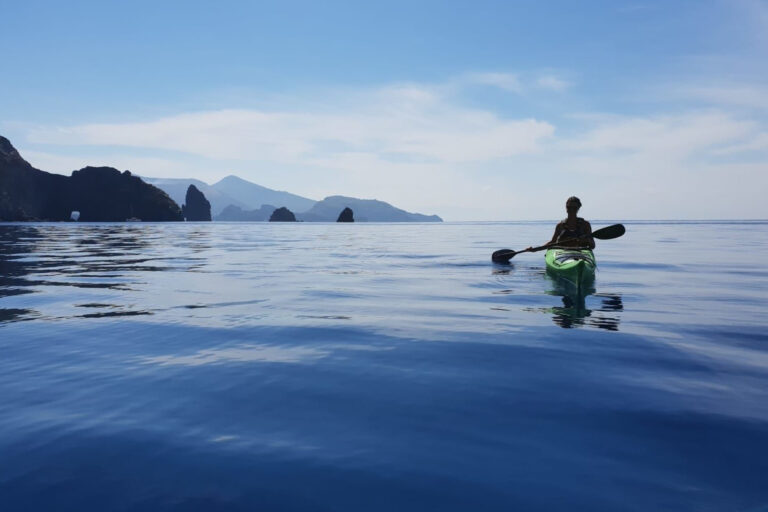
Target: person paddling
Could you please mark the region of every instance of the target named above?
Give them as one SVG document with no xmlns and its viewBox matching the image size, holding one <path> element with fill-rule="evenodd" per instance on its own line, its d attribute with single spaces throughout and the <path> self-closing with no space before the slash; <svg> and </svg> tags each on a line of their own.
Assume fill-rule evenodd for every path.
<svg viewBox="0 0 768 512">
<path fill-rule="evenodd" d="M 582 205 L 580 200 L 577 196 L 572 196 L 567 199 L 566 204 L 567 218 L 558 223 L 552 238 L 546 245 L 561 247 L 570 247 L 595 249 L 595 243 L 592 234 L 592 229 L 590 223 L 583 218 L 576 216 Z M 530 247 L 526 250 L 532 250 L 534 247 Z"/>
<path fill-rule="evenodd" d="M 573 196 L 566 201 L 567 218 L 557 224 L 552 239 L 544 245 L 537 247 L 531 247 L 518 251 L 507 249 L 501 249 L 493 252 L 491 258 L 494 263 L 509 264 L 510 260 L 518 254 L 559 248 L 594 249 L 595 245 L 595 239 L 610 240 L 623 236 L 626 230 L 622 224 L 616 224 L 601 228 L 593 232 L 590 223 L 577 215 L 582 203 L 577 197 Z"/>
</svg>

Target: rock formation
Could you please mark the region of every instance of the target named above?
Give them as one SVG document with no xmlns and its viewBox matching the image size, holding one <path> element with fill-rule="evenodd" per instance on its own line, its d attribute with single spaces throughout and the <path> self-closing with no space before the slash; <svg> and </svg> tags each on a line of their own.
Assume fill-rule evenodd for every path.
<svg viewBox="0 0 768 512">
<path fill-rule="evenodd" d="M 276 209 L 275 209 L 269 219 L 269 222 L 296 222 L 296 218 L 293 212 L 292 212 L 285 207 L 281 207 Z"/>
<path fill-rule="evenodd" d="M 355 222 L 442 222 L 441 218 L 436 215 L 425 215 L 409 212 L 382 201 L 339 196 L 330 196 L 318 202 L 292 194 L 269 189 L 235 176 L 229 176 L 211 186 L 202 181 L 193 179 L 142 178 L 147 182 L 160 188 L 179 204 L 185 203 L 185 194 L 190 184 L 194 184 L 211 203 L 211 213 L 214 220 L 231 221 L 253 221 L 268 220 L 275 207 L 264 213 L 263 220 L 261 214 L 268 205 L 281 205 L 295 212 L 298 221 L 315 222 L 336 222 L 340 213 L 346 206 L 353 210 Z"/>
<path fill-rule="evenodd" d="M 340 214 L 337 220 L 337 222 L 354 222 L 353 210 L 348 207 L 345 207 Z"/>
<path fill-rule="evenodd" d="M 0 135 L 0 220 L 11 221 L 43 220 L 50 221 L 69 221 L 73 211 L 80 211 L 79 221 L 93 221 L 122 222 L 131 217 L 149 221 L 176 221 L 183 220 L 180 208 L 161 190 L 145 183 L 139 178 L 131 175 L 129 171 L 121 172 L 111 167 L 87 167 L 73 172 L 70 177 L 44 172 L 33 167 L 23 159 L 7 139 Z"/>
<path fill-rule="evenodd" d="M 211 207 L 210 203 L 202 192 L 194 185 L 189 185 L 186 194 L 185 204 L 182 207 L 182 211 L 183 215 L 187 221 L 211 221 Z"/>
<path fill-rule="evenodd" d="M 159 188 L 168 194 L 177 204 L 181 205 L 186 202 L 186 195 L 189 185 L 194 185 L 201 192 L 210 203 L 211 207 L 211 216 L 215 220 L 227 206 L 234 205 L 248 211 L 260 205 L 253 206 L 242 203 L 201 180 L 189 178 L 155 178 L 142 176 L 143 180 L 148 183 Z M 264 220 L 268 219 L 270 211 Z"/>
</svg>

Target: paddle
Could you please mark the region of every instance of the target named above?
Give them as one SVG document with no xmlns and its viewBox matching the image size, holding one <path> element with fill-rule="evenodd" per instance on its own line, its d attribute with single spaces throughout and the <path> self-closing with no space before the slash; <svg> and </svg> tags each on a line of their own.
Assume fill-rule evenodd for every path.
<svg viewBox="0 0 768 512">
<path fill-rule="evenodd" d="M 553 243 L 549 243 L 538 247 L 516 251 L 508 249 L 503 249 L 495 251 L 492 255 L 492 261 L 496 263 L 508 263 L 511 258 L 518 254 L 526 252 L 536 252 L 564 243 L 576 241 L 589 235 L 583 235 L 583 236 Z M 621 236 L 626 232 L 625 227 L 621 224 L 610 225 L 592 232 L 591 236 L 596 239 L 605 240 L 613 239 Z"/>
</svg>

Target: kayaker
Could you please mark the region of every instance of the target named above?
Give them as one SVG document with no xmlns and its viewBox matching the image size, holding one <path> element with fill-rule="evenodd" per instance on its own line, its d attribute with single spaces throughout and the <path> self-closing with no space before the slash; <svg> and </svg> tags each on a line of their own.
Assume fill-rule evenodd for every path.
<svg viewBox="0 0 768 512">
<path fill-rule="evenodd" d="M 595 242 L 591 235 L 592 231 L 590 223 L 584 219 L 576 215 L 581 207 L 581 201 L 577 196 L 572 196 L 567 199 L 566 204 L 567 218 L 558 223 L 552 238 L 546 245 L 554 245 L 560 247 L 573 247 L 595 249 Z"/>
</svg>

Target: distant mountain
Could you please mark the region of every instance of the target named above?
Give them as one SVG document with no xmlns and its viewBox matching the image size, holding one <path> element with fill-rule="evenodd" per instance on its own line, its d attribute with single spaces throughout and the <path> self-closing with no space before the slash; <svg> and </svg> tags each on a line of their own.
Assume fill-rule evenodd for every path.
<svg viewBox="0 0 768 512">
<path fill-rule="evenodd" d="M 195 179 L 151 178 L 143 178 L 148 182 L 162 189 L 179 204 L 183 204 L 188 186 L 193 185 L 204 194 L 206 198 L 211 204 L 211 212 L 214 218 L 218 217 L 227 206 L 234 205 L 245 211 L 260 209 L 264 205 L 272 205 L 285 206 L 294 211 L 304 211 L 312 207 L 316 201 L 286 192 L 273 190 L 256 184 L 235 176 L 229 176 L 211 185 Z"/>
<path fill-rule="evenodd" d="M 33 167 L 23 159 L 7 138 L 0 136 L 0 220 L 11 221 L 43 220 L 52 221 L 63 221 L 70 220 L 72 212 L 78 211 L 80 221 L 95 221 L 122 222 L 129 218 L 138 218 L 144 221 L 183 221 L 181 209 L 166 193 L 134 176 L 128 171 L 121 172 L 111 167 L 87 167 L 73 172 L 70 177 L 44 172 Z"/>
<path fill-rule="evenodd" d="M 184 203 L 187 189 L 191 184 L 202 192 L 211 204 L 211 212 L 214 220 L 229 221 L 249 221 L 268 220 L 275 208 L 285 207 L 295 213 L 298 220 L 309 222 L 336 222 L 341 212 L 348 206 L 354 211 L 354 220 L 360 222 L 443 222 L 437 215 L 424 215 L 405 211 L 385 202 L 376 200 L 367 200 L 341 196 L 330 196 L 319 202 L 283 191 L 276 191 L 253 183 L 236 176 L 229 176 L 212 185 L 193 179 L 143 178 L 148 182 L 162 189 L 179 204 Z"/>
<path fill-rule="evenodd" d="M 354 220 L 362 222 L 442 222 L 440 217 L 407 212 L 382 201 L 360 199 L 341 196 L 330 196 L 319 202 L 283 191 L 276 191 L 250 182 L 235 176 L 229 176 L 212 185 L 193 179 L 140 178 L 127 171 L 122 172 L 110 167 L 88 167 L 73 172 L 70 177 L 45 172 L 34 168 L 23 159 L 7 139 L 0 136 L 0 220 L 68 220 L 74 211 L 80 212 L 80 221 L 124 221 L 129 218 L 138 218 L 145 221 L 173 221 L 184 220 L 179 204 L 195 202 L 205 210 L 209 201 L 212 216 L 218 220 L 266 220 L 278 208 L 301 212 L 296 219 L 306 221 L 335 222 L 346 207 L 354 210 Z M 187 201 L 187 190 L 193 190 L 194 201 Z"/>
<path fill-rule="evenodd" d="M 311 208 L 317 201 L 282 191 L 276 191 L 253 183 L 238 177 L 230 175 L 211 186 L 219 192 L 237 200 L 249 209 L 257 209 L 266 204 L 276 205 L 279 207 L 286 207 L 293 211 L 305 211 Z"/>
<path fill-rule="evenodd" d="M 244 204 L 232 197 L 199 180 L 193 179 L 153 178 L 144 177 L 145 181 L 165 191 L 176 203 L 180 205 L 185 203 L 186 193 L 190 185 L 194 185 L 205 197 L 211 204 L 211 213 L 214 218 L 223 211 L 227 206 L 232 205 L 246 209 L 251 209 L 250 205 Z"/>
<path fill-rule="evenodd" d="M 318 202 L 309 210 L 297 215 L 298 219 L 307 222 L 335 222 L 344 208 L 351 208 L 354 212 L 354 219 L 358 222 L 443 222 L 438 215 L 426 215 L 415 213 L 410 213 L 382 201 L 365 199 L 360 199 L 342 196 L 330 196 Z"/>
</svg>

